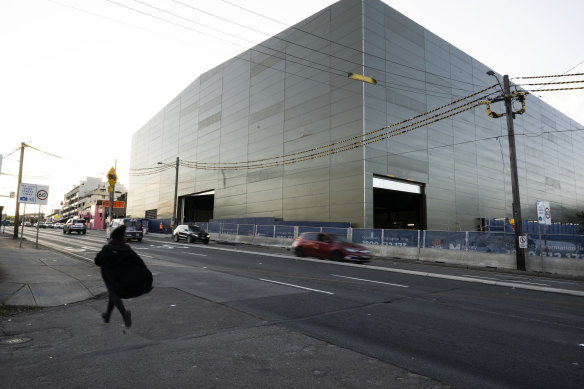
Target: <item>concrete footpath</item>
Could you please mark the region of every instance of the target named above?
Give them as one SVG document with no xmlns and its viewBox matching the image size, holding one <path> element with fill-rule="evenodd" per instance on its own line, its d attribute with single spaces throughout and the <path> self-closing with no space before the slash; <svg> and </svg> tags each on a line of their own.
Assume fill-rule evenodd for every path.
<svg viewBox="0 0 584 389">
<path fill-rule="evenodd" d="M 156 288 L 147 295 L 127 301 L 127 307 L 132 310 L 134 322 L 130 330 L 125 331 L 120 315 L 115 311 L 109 324 L 104 324 L 100 316 L 106 305 L 105 291 L 98 268 L 91 263 L 73 258 L 51 250 L 34 248 L 34 243 L 24 241 L 21 249 L 18 241 L 0 233 L 0 296 L 2 304 L 39 306 L 45 308 L 2 317 L 0 324 L 0 378 L 1 388 L 61 388 L 65 387 L 104 388 L 361 388 L 449 388 L 441 383 L 367 356 L 320 341 L 222 305 L 205 300 L 173 288 Z"/>
</svg>

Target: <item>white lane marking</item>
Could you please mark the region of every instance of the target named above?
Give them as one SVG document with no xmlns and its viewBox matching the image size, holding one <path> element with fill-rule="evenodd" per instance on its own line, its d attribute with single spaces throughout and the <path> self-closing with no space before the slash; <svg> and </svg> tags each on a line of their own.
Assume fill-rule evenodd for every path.
<svg viewBox="0 0 584 389">
<path fill-rule="evenodd" d="M 546 284 L 540 283 L 529 282 L 517 280 L 516 279 L 514 280 L 503 280 L 506 281 L 510 281 L 518 283 L 533 285 L 550 286 L 550 284 Z"/>
<path fill-rule="evenodd" d="M 144 255 L 142 255 L 142 257 L 149 258 L 154 258 L 152 256 Z"/>
<path fill-rule="evenodd" d="M 333 274 L 331 274 L 331 276 L 344 278 L 361 281 L 375 283 L 393 286 L 400 287 L 408 288 L 410 286 L 405 285 L 390 283 L 378 281 L 364 279 L 351 277 Z"/>
<path fill-rule="evenodd" d="M 184 251 L 181 253 L 192 255 L 194 255 L 206 257 L 208 255 L 204 254 L 194 253 L 188 252 L 184 252 Z"/>
<path fill-rule="evenodd" d="M 464 275 L 462 276 L 469 277 L 482 279 L 500 281 L 515 282 L 523 284 L 534 285 L 546 286 L 550 286 L 550 284 L 538 283 L 532 282 L 522 281 L 516 278 L 511 278 L 503 279 L 497 278 L 485 277 L 470 275 Z"/>
<path fill-rule="evenodd" d="M 499 280 L 498 278 L 486 277 L 471 275 L 467 275 L 463 274 L 462 276 L 467 277 L 483 279 L 492 280 Z"/>
<path fill-rule="evenodd" d="M 297 288 L 311 291 L 328 294 L 330 295 L 334 295 L 334 293 L 320 290 L 314 289 L 309 288 L 297 285 L 280 282 L 272 280 L 264 279 L 260 278 L 261 282 L 262 281 L 279 284 Z"/>
</svg>

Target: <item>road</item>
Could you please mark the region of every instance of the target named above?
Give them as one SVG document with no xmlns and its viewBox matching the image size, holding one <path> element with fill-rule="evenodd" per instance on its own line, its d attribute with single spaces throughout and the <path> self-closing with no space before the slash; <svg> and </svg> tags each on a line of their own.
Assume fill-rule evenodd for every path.
<svg viewBox="0 0 584 389">
<path fill-rule="evenodd" d="M 420 276 L 307 258 L 299 259 L 284 250 L 268 250 L 259 248 L 210 244 L 175 243 L 154 234 L 144 238 L 143 242 L 130 243 L 154 272 L 156 287 L 172 287 L 202 298 L 225 305 L 329 343 L 393 364 L 452 386 L 463 388 L 584 388 L 584 297 Z M 58 230 L 39 230 L 39 242 L 57 246 L 90 260 L 106 241 L 103 232 L 90 231 L 87 235 L 64 235 Z M 392 267 L 383 261 L 374 261 L 374 265 Z M 33 239 L 32 228 L 25 233 Z"/>
</svg>

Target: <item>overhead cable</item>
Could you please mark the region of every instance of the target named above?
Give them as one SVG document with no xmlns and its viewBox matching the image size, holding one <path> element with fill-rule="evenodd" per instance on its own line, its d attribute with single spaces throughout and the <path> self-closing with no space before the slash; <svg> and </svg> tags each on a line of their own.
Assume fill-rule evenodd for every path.
<svg viewBox="0 0 584 389">
<path fill-rule="evenodd" d="M 291 156 L 308 153 L 331 147 L 365 137 L 406 123 L 443 109 L 456 104 L 467 99 L 483 93 L 497 86 L 496 84 L 489 87 L 454 101 L 421 114 L 416 115 L 408 119 L 371 131 L 367 133 L 354 136 L 328 144 L 311 148 L 306 150 L 274 157 L 270 157 L 256 160 L 227 163 L 224 163 L 231 165 L 241 163 L 241 164 L 261 162 L 276 159 L 286 158 Z M 463 105 L 425 119 L 424 121 L 444 114 L 479 100 L 477 99 Z M 198 165 L 212 164 L 217 166 L 223 163 L 209 163 L 199 162 Z"/>
<path fill-rule="evenodd" d="M 266 55 L 275 57 L 292 63 L 322 71 L 327 71 L 326 68 L 330 69 L 329 73 L 343 75 L 347 73 L 346 69 L 339 69 L 305 58 L 296 56 L 281 50 L 274 49 L 274 48 L 245 39 L 235 35 L 226 33 L 216 28 L 182 16 L 139 0 L 133 0 L 136 2 L 186 21 L 193 23 L 218 32 L 225 35 L 229 35 L 256 45 L 252 48 L 232 42 L 216 36 L 213 37 L 230 44 L 234 44 L 245 48 L 249 50 L 253 50 Z M 117 2 L 113 0 L 105 0 L 111 3 L 128 9 L 133 11 L 198 33 L 210 36 L 209 34 L 182 25 L 132 7 Z M 324 55 L 361 67 L 363 63 L 352 61 L 349 59 L 340 57 L 291 41 L 281 38 L 277 36 L 273 36 L 272 38 Z M 257 47 L 261 47 L 274 52 L 284 54 L 284 58 L 258 50 Z M 325 69 L 289 60 L 288 57 L 296 58 L 300 61 L 305 61 L 315 65 L 324 67 Z M 433 74 L 429 72 L 398 63 L 395 63 L 427 74 Z M 367 68 L 389 74 L 394 74 L 383 69 L 379 69 L 369 66 Z M 213 15 L 214 16 L 223 20 L 242 26 L 240 23 L 234 22 L 219 16 Z M 417 81 L 421 81 L 413 77 L 398 75 Z M 444 86 L 426 81 L 424 81 L 428 84 L 439 86 Z M 472 83 L 461 80 L 454 80 L 458 82 L 472 84 Z M 451 79 L 442 75 L 434 74 L 442 78 Z M 258 31 L 250 27 L 243 26 L 249 29 Z M 200 11 L 202 12 L 212 15 L 206 11 Z M 390 60 L 388 62 L 395 62 Z M 196 8 L 190 7 L 195 9 L 200 10 Z M 269 35 L 267 33 L 262 34 Z M 461 90 L 465 89 L 457 88 Z"/>
<path fill-rule="evenodd" d="M 528 79 L 547 78 L 554 78 L 576 76 L 580 76 L 584 75 L 584 73 L 577 73 L 573 74 L 569 74 L 553 75 L 536 76 L 520 77 L 513 77 L 513 79 Z"/>
</svg>

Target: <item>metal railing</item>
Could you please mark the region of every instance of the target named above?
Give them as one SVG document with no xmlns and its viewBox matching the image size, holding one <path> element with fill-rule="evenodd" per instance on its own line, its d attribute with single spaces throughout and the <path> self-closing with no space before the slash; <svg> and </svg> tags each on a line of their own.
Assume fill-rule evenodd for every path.
<svg viewBox="0 0 584 389">
<path fill-rule="evenodd" d="M 291 242 L 304 232 L 323 232 L 339 234 L 356 243 L 370 245 L 388 246 L 406 248 L 466 251 L 500 254 L 515 254 L 515 234 L 507 232 L 490 232 L 468 231 L 457 232 L 449 231 L 344 228 L 300 226 L 265 225 L 222 223 L 196 223 L 201 227 L 217 237 L 226 236 L 239 236 L 287 239 Z M 528 234 L 528 255 L 535 256 L 546 256 L 584 259 L 584 235 L 546 234 Z"/>
</svg>

